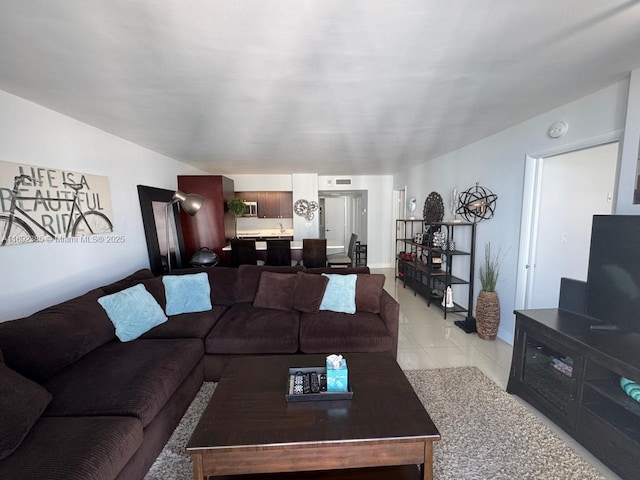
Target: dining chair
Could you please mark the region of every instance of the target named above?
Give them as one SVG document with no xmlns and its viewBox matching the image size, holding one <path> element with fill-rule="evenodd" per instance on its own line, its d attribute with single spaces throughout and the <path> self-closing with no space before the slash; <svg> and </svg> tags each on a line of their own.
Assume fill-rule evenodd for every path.
<svg viewBox="0 0 640 480">
<path fill-rule="evenodd" d="M 245 264 L 257 265 L 257 259 L 256 244 L 255 240 L 237 239 L 231 239 L 231 264 L 234 268 L 240 265 Z"/>
<path fill-rule="evenodd" d="M 266 265 L 279 266 L 292 266 L 291 247 L 290 240 L 276 239 L 266 241 L 267 249 Z"/>
<path fill-rule="evenodd" d="M 302 262 L 303 266 L 309 268 L 326 267 L 327 257 L 326 251 L 327 239 L 303 239 L 303 257 Z"/>
<path fill-rule="evenodd" d="M 340 253 L 332 254 L 327 256 L 327 264 L 331 267 L 350 267 L 354 266 L 355 262 L 355 251 L 357 242 L 358 234 L 352 233 L 347 251 L 344 253 Z"/>
</svg>

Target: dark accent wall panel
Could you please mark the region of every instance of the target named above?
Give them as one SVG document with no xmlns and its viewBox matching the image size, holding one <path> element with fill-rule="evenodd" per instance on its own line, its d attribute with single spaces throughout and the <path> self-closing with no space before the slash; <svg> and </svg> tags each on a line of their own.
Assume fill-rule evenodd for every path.
<svg viewBox="0 0 640 480">
<path fill-rule="evenodd" d="M 192 255 L 202 247 L 208 247 L 222 258 L 222 249 L 234 234 L 235 219 L 232 214 L 226 211 L 226 202 L 234 197 L 234 181 L 228 178 L 218 175 L 190 175 L 186 176 L 178 176 L 178 188 L 185 193 L 195 193 L 204 196 L 203 205 L 199 212 L 192 217 L 181 211 L 181 221 L 187 262 Z"/>
</svg>

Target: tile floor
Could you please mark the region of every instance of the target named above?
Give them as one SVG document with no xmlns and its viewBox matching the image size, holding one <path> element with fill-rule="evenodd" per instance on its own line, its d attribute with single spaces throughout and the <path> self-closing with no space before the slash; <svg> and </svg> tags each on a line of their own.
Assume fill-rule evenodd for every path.
<svg viewBox="0 0 640 480">
<path fill-rule="evenodd" d="M 425 369 L 470 366 L 476 366 L 505 391 L 509 374 L 512 352 L 512 346 L 500 339 L 493 341 L 484 341 L 475 334 L 467 334 L 455 325 L 453 321 L 461 318 L 454 315 L 448 315 L 446 321 L 443 317 L 443 312 L 435 306 L 428 307 L 426 302 L 422 297 L 414 295 L 410 288 L 403 288 L 401 280 L 395 280 L 395 271 L 391 269 L 372 269 L 372 273 L 382 273 L 386 275 L 385 288 L 400 304 L 400 326 L 399 331 L 398 362 L 403 369 Z M 616 475 L 563 431 L 527 403 L 513 396 L 535 414 L 572 448 L 603 474 L 608 480 L 620 480 L 620 477 Z"/>
</svg>

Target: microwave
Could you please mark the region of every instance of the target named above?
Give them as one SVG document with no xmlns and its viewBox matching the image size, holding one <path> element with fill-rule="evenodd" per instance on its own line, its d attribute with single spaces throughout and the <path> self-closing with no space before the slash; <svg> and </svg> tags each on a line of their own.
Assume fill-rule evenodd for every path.
<svg viewBox="0 0 640 480">
<path fill-rule="evenodd" d="M 256 217 L 257 215 L 257 202 L 253 201 L 244 201 L 245 207 L 245 209 L 242 215 L 244 217 Z"/>
</svg>

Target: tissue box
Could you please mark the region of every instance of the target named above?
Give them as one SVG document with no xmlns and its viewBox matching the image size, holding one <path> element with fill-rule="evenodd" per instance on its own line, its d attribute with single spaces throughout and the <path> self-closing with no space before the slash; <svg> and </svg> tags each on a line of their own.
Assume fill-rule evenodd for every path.
<svg viewBox="0 0 640 480">
<path fill-rule="evenodd" d="M 342 359 L 340 365 L 340 369 L 335 369 L 332 364 L 328 361 L 326 363 L 327 387 L 328 392 L 348 392 L 348 372 L 346 359 Z"/>
</svg>

